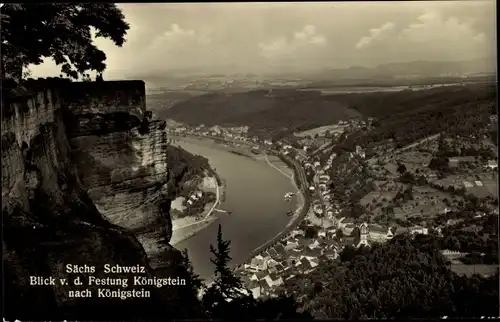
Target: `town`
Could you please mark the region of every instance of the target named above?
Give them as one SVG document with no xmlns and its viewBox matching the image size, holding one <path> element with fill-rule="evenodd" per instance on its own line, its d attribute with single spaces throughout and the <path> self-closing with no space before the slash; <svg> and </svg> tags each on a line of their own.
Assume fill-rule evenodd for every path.
<svg viewBox="0 0 500 322">
<path fill-rule="evenodd" d="M 467 218 L 458 218 L 457 214 L 466 209 L 471 210 L 470 218 L 477 219 L 489 216 L 498 216 L 497 162 L 495 145 L 487 140 L 487 128 L 466 137 L 434 135 L 403 147 L 397 147 L 393 145 L 364 147 L 357 145 L 350 151 L 336 149 L 335 143 L 358 131 L 369 131 L 376 121 L 373 117 L 365 119 L 342 120 L 335 124 L 301 132 L 275 141 L 250 134 L 249 127 L 191 126 L 171 121 L 168 131 L 175 136 L 195 136 L 209 138 L 233 147 L 247 147 L 255 155 L 262 153 L 277 153 L 294 159 L 303 167 L 308 181 L 306 189 L 311 206 L 299 224 L 282 238 L 244 264 L 237 267 L 236 271 L 255 298 L 287 293 L 288 285 L 293 285 L 295 276 L 311 273 L 323 262 L 336 260 L 345 247 L 369 246 L 374 243 L 384 243 L 399 234 L 421 235 L 434 234 L 443 237 L 443 231 L 464 222 Z M 467 266 L 466 258 L 471 255 L 458 249 L 442 249 L 443 255 L 450 260 L 452 269 L 461 274 Z M 496 265 L 470 265 L 474 271 L 486 275 L 494 273 Z M 450 155 L 453 149 L 466 152 L 458 157 L 443 157 L 443 150 Z M 490 119 L 492 128 L 496 123 L 496 115 Z"/>
</svg>

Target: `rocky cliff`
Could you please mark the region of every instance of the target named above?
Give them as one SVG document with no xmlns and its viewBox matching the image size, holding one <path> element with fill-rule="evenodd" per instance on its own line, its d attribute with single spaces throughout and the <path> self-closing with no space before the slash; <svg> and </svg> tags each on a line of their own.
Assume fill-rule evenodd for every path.
<svg viewBox="0 0 500 322">
<path fill-rule="evenodd" d="M 145 88 L 143 81 L 121 81 L 119 82 L 103 82 L 71 84 L 71 88 L 65 91 L 64 100 L 67 105 L 67 115 L 68 136 L 76 166 L 84 187 L 100 212 L 110 221 L 115 224 L 134 232 L 150 257 L 155 256 L 162 248 L 158 241 L 164 239 L 169 242 L 172 232 L 171 221 L 166 208 L 163 212 L 160 206 L 167 194 L 166 183 L 168 179 L 167 166 L 167 141 L 164 121 L 151 121 L 146 117 Z"/>
<path fill-rule="evenodd" d="M 185 269 L 177 264 L 180 260 L 178 252 L 167 245 L 171 235 L 168 200 L 164 200 L 164 184 L 167 180 L 165 122 L 147 120 L 144 96 L 144 83 L 140 81 L 85 83 L 77 83 L 57 79 L 28 82 L 22 90 L 5 88 L 2 100 L 2 209 L 4 236 L 2 244 L 5 282 L 6 316 L 13 318 L 88 318 L 103 318 L 103 313 L 94 312 L 105 310 L 105 318 L 111 319 L 168 316 L 172 318 L 192 317 L 195 310 L 185 308 L 186 300 L 182 287 L 148 288 L 151 297 L 122 300 L 96 297 L 98 286 L 86 287 L 94 293 L 90 299 L 69 297 L 69 291 L 84 287 L 55 285 L 45 286 L 30 285 L 30 276 L 65 278 L 81 277 L 85 285 L 91 275 L 98 277 L 110 277 L 102 271 L 105 264 L 128 266 L 140 265 L 146 267 L 145 277 L 175 277 L 184 274 Z M 67 274 L 66 264 L 96 266 L 96 272 L 92 274 Z M 141 240 L 152 257 L 162 250 L 162 270 L 153 270 Z M 111 277 L 134 278 L 131 274 L 123 273 Z M 159 236 L 166 242 L 164 247 L 157 247 Z"/>
</svg>

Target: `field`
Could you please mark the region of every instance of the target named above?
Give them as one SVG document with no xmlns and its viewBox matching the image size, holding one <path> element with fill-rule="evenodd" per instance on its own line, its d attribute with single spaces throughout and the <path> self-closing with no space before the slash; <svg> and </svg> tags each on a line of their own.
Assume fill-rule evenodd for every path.
<svg viewBox="0 0 500 322">
<path fill-rule="evenodd" d="M 388 201 L 393 199 L 397 192 L 393 191 L 378 191 L 376 192 L 371 192 L 366 195 L 360 200 L 360 204 L 364 206 L 366 206 L 370 204 L 376 204 L 380 202 L 383 202 L 384 199 Z"/>
<path fill-rule="evenodd" d="M 397 169 L 399 163 L 403 164 L 410 173 L 417 174 L 423 174 L 429 171 L 427 166 L 433 156 L 430 153 L 413 151 L 408 151 L 396 155 L 395 157 L 385 157 L 381 160 L 387 164 L 383 167 L 393 175 L 399 176 Z"/>
<path fill-rule="evenodd" d="M 432 182 L 446 187 L 447 187 L 452 185 L 456 187 L 462 187 L 466 188 L 466 191 L 475 195 L 480 198 L 491 196 L 498 197 L 498 188 L 497 179 L 498 175 L 495 173 L 481 173 L 477 174 L 455 175 L 446 176 L 448 177 L 439 180 L 435 180 Z M 480 181 L 483 185 L 478 184 L 474 181 Z"/>
<path fill-rule="evenodd" d="M 335 125 L 331 125 L 323 126 L 304 131 L 300 132 L 294 133 L 295 136 L 300 137 L 306 137 L 310 136 L 313 137 L 317 134 L 322 137 L 327 131 L 334 132 L 342 132 L 345 126 L 336 124 Z"/>
<path fill-rule="evenodd" d="M 395 207 L 395 217 L 399 219 L 406 219 L 413 216 L 425 216 L 427 218 L 435 217 L 443 213 L 446 208 L 450 210 L 454 209 L 453 203 L 461 200 L 462 198 L 428 187 L 413 187 L 413 200 L 408 201 L 399 207 Z M 448 202 L 451 205 L 447 205 Z"/>
<path fill-rule="evenodd" d="M 327 143 L 331 143 L 331 139 L 323 138 L 318 138 L 314 139 L 314 138 L 311 139 L 307 137 L 306 137 L 299 140 L 300 143 L 307 146 L 321 146 Z"/>
<path fill-rule="evenodd" d="M 477 274 L 485 276 L 486 275 L 492 275 L 496 273 L 499 269 L 498 265 L 487 265 L 479 264 L 475 265 L 455 264 L 451 264 L 450 269 L 454 272 L 460 275 L 472 276 L 473 274 Z"/>
</svg>

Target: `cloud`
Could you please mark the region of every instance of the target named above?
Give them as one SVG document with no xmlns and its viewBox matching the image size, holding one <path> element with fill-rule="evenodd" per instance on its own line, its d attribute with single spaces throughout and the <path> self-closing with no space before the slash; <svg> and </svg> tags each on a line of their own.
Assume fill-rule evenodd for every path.
<svg viewBox="0 0 500 322">
<path fill-rule="evenodd" d="M 360 39 L 356 44 L 355 46 L 358 50 L 364 48 L 368 46 L 375 40 L 382 37 L 385 32 L 392 30 L 395 26 L 395 24 L 391 22 L 386 22 L 378 28 L 373 28 L 369 30 L 369 36 L 365 36 Z"/>
<path fill-rule="evenodd" d="M 300 52 L 309 51 L 314 48 L 323 47 L 326 43 L 326 38 L 321 34 L 317 33 L 315 25 L 306 25 L 303 29 L 294 33 L 290 40 L 285 37 L 280 37 L 270 41 L 258 43 L 258 47 L 262 56 L 268 59 L 279 59 L 288 56 L 296 55 Z"/>
<path fill-rule="evenodd" d="M 377 28 L 370 29 L 369 35 L 361 38 L 355 45 L 358 57 L 367 56 L 374 62 L 386 60 L 388 56 L 394 61 L 429 60 L 466 60 L 495 55 L 495 50 L 492 45 L 491 36 L 487 36 L 483 30 L 476 29 L 478 25 L 474 20 L 464 15 L 460 17 L 442 10 L 427 9 L 414 15 L 412 20 L 405 22 L 399 21 L 396 29 L 396 23 L 386 22 Z"/>
<path fill-rule="evenodd" d="M 473 26 L 474 21 L 461 21 L 455 17 L 451 17 L 444 19 L 437 11 L 429 11 L 419 16 L 416 23 L 411 24 L 400 32 L 400 39 L 410 42 L 424 44 L 434 42 L 441 42 L 446 43 L 459 41 L 467 44 L 472 47 L 475 44 L 484 42 L 486 38 L 484 34 L 475 30 Z"/>
<path fill-rule="evenodd" d="M 108 66 L 103 79 L 144 78 L 148 75 L 168 75 L 172 71 L 184 68 L 199 71 L 207 70 L 224 73 L 245 72 L 259 72 L 301 70 L 309 68 L 342 68 L 354 65 L 369 66 L 390 62 L 418 60 L 464 60 L 486 56 L 496 56 L 496 32 L 495 2 L 489 1 L 407 1 L 378 3 L 340 2 L 334 6 L 326 2 L 311 2 L 306 4 L 261 2 L 257 4 L 235 3 L 165 3 L 145 4 L 131 3 L 119 5 L 131 27 L 126 36 L 127 42 L 121 47 L 116 47 L 112 41 L 102 38 L 95 39 L 95 45 L 106 53 Z M 59 75 L 60 68 L 48 57 L 43 65 L 31 66 L 34 77 Z"/>
<path fill-rule="evenodd" d="M 148 48 L 150 50 L 164 49 L 169 50 L 173 50 L 179 46 L 196 44 L 205 45 L 211 43 L 211 38 L 207 32 L 197 32 L 194 30 L 181 28 L 179 24 L 173 23 L 168 30 L 159 36 L 154 39 Z"/>
</svg>

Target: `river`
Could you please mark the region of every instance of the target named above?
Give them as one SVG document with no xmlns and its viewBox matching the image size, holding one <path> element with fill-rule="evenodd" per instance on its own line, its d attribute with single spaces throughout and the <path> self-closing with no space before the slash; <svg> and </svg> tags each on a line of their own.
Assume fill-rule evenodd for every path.
<svg viewBox="0 0 500 322">
<path fill-rule="evenodd" d="M 222 227 L 223 238 L 231 241 L 231 249 L 232 265 L 237 265 L 246 260 L 249 253 L 275 236 L 286 226 L 290 219 L 286 214 L 287 210 L 296 209 L 296 201 L 294 197 L 291 202 L 284 201 L 284 193 L 293 192 L 297 190 L 289 179 L 272 167 L 265 161 L 258 161 L 252 158 L 231 153 L 221 148 L 210 140 L 201 140 L 189 138 L 175 143 L 189 152 L 206 157 L 212 166 L 226 183 L 226 194 L 224 203 L 216 208 L 231 211 L 231 215 L 223 215 L 213 224 L 192 237 L 175 245 L 178 250 L 187 249 L 192 263 L 196 273 L 203 278 L 209 278 L 213 273 L 214 268 L 210 260 L 211 254 L 209 248 L 210 243 L 215 245 L 219 222 Z"/>
</svg>

